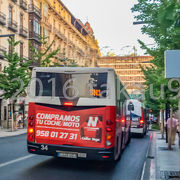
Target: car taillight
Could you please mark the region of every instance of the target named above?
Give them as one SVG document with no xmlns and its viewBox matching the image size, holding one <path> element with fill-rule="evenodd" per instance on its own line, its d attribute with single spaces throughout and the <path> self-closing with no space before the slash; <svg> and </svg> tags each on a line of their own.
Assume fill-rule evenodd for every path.
<svg viewBox="0 0 180 180">
<path fill-rule="evenodd" d="M 142 118 L 140 121 L 140 124 L 144 124 L 144 120 Z"/>
</svg>

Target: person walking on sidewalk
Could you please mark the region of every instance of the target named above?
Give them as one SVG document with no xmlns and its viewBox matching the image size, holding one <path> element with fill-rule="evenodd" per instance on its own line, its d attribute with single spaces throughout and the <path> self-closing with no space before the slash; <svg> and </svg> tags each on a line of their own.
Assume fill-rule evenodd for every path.
<svg viewBox="0 0 180 180">
<path fill-rule="evenodd" d="M 175 142 L 176 134 L 177 131 L 178 121 L 175 117 L 175 114 L 173 114 L 172 117 L 172 125 L 171 138 L 171 142 L 174 146 Z M 171 122 L 171 118 L 168 118 L 167 122 L 168 132 L 168 136 L 169 138 L 167 139 L 170 139 L 170 130 Z"/>
</svg>

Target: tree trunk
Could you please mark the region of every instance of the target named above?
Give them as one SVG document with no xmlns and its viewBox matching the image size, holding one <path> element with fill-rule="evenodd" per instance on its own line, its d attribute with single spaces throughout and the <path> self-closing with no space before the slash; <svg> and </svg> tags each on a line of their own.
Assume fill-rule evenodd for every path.
<svg viewBox="0 0 180 180">
<path fill-rule="evenodd" d="M 161 124 L 161 129 L 162 139 L 164 139 L 164 110 L 160 110 Z"/>
<path fill-rule="evenodd" d="M 173 149 L 171 147 L 172 143 L 171 138 L 172 140 L 172 116 L 173 110 L 171 107 L 170 114 L 170 128 L 168 128 L 168 150 L 169 150 Z"/>
</svg>

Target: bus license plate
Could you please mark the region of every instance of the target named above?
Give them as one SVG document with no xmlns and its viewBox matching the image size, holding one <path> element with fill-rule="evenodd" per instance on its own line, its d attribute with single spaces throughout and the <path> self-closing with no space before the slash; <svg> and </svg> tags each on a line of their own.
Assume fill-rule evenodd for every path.
<svg viewBox="0 0 180 180">
<path fill-rule="evenodd" d="M 67 152 L 57 152 L 57 156 L 60 157 L 68 158 L 72 158 L 76 159 L 77 157 L 77 153 Z"/>
</svg>

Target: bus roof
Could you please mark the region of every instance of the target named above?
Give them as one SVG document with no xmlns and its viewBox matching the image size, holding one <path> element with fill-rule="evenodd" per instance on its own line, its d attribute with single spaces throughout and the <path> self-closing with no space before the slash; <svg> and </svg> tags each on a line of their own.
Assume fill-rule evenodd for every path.
<svg viewBox="0 0 180 180">
<path fill-rule="evenodd" d="M 114 69 L 112 68 L 107 68 L 91 67 L 37 67 L 33 68 L 33 71 L 40 72 L 55 72 L 59 73 L 58 72 L 68 73 L 83 72 L 81 73 L 85 72 L 83 73 L 88 72 L 104 72 L 111 71 L 111 72 L 113 71 L 114 73 Z"/>
</svg>

